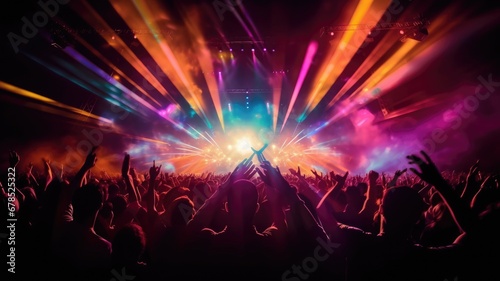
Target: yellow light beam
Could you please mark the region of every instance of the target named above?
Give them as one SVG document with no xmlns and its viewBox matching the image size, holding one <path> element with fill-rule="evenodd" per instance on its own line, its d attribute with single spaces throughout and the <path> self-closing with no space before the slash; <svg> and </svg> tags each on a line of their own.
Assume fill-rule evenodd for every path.
<svg viewBox="0 0 500 281">
<path fill-rule="evenodd" d="M 83 110 L 67 105 L 57 101 L 38 94 L 27 90 L 2 81 L 0 81 L 0 88 L 18 95 L 34 100 L 39 101 L 56 108 L 63 109 L 70 112 L 70 113 L 74 113 L 79 115 L 108 123 L 112 123 L 112 121 L 103 117 L 99 116 Z"/>
</svg>

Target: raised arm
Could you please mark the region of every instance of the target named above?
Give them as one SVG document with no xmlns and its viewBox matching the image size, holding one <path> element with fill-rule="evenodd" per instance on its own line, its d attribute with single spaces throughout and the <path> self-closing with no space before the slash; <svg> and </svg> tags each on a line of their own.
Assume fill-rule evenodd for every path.
<svg viewBox="0 0 500 281">
<path fill-rule="evenodd" d="M 74 191 L 82 186 L 83 186 L 86 175 L 91 168 L 94 167 L 96 162 L 97 162 L 96 151 L 98 147 L 96 146 L 91 149 L 91 150 L 86 159 L 84 163 L 80 169 L 70 183 L 70 189 L 71 195 L 72 195 Z"/>
<path fill-rule="evenodd" d="M 50 165 L 50 161 L 45 159 L 42 159 L 44 165 L 44 169 L 46 177 L 45 182 L 43 187 L 43 191 L 45 191 L 53 179 L 53 174 L 52 169 Z"/>
<path fill-rule="evenodd" d="M 84 179 L 88 171 L 93 167 L 94 167 L 97 160 L 96 153 L 97 147 L 93 147 L 87 156 L 85 162 L 69 184 L 68 188 L 64 188 L 61 193 L 61 198 L 58 204 L 57 213 L 56 218 L 58 223 L 65 221 L 69 221 L 73 220 L 73 216 L 71 204 L 72 197 L 76 190 L 82 187 Z"/>
<path fill-rule="evenodd" d="M 470 205 L 471 209 L 478 213 L 484 211 L 487 206 L 493 203 L 497 203 L 494 195 L 496 191 L 499 187 L 498 186 L 498 182 L 495 176 L 490 175 L 485 178 L 479 189 L 471 201 Z"/>
<path fill-rule="evenodd" d="M 407 171 L 407 168 L 404 168 L 406 169 L 396 171 L 394 176 L 388 184 L 387 187 L 388 188 L 396 186 L 397 184 L 398 179 Z"/>
<path fill-rule="evenodd" d="M 369 183 L 367 192 L 367 196 L 366 198 L 363 206 L 359 213 L 361 215 L 365 218 L 372 219 L 374 214 L 378 209 L 377 201 L 378 199 L 376 190 L 377 188 L 377 181 L 379 177 L 379 173 L 376 173 L 378 172 L 371 170 L 368 175 Z"/>
<path fill-rule="evenodd" d="M 140 194 L 136 188 L 135 188 L 130 171 L 130 156 L 129 154 L 125 154 L 123 162 L 121 171 L 123 180 L 125 181 L 127 189 L 127 193 L 129 194 L 129 203 L 136 202 L 140 203 L 139 202 L 141 201 Z"/>
<path fill-rule="evenodd" d="M 461 195 L 461 198 L 467 202 L 472 202 L 473 198 L 475 195 L 480 189 L 481 183 L 477 180 L 479 173 L 479 161 L 477 161 L 470 167 L 466 180 L 466 184 Z"/>
<path fill-rule="evenodd" d="M 283 199 L 289 206 L 292 221 L 288 221 L 287 224 L 295 229 L 304 231 L 307 233 L 302 233 L 314 240 L 319 237 L 324 239 L 328 239 L 326 233 L 307 207 L 302 199 L 298 195 L 295 189 L 290 186 L 290 185 L 282 175 L 278 167 L 272 167 L 268 161 L 261 161 L 261 165 L 262 171 L 258 169 L 258 172 L 263 181 L 275 188 Z"/>
<path fill-rule="evenodd" d="M 317 205 L 321 199 L 323 195 L 319 190 L 318 188 L 310 184 L 306 179 L 305 175 L 301 173 L 300 165 L 295 172 L 295 170 L 290 168 L 289 170 L 291 174 L 297 177 L 298 181 L 298 188 L 300 193 L 304 195 L 311 201 L 313 205 Z M 315 182 L 319 183 L 320 179 L 320 175 L 317 174 L 316 171 L 312 170 L 314 175 L 315 172 L 317 176 L 317 181 Z"/>
<path fill-rule="evenodd" d="M 149 175 L 150 176 L 148 189 L 146 195 L 147 205 L 147 209 L 148 213 L 152 214 L 157 213 L 156 206 L 156 198 L 155 193 L 156 183 L 156 179 L 159 174 L 161 169 L 161 165 L 157 167 L 155 164 L 155 161 L 153 161 L 153 165 L 151 168 L 150 166 Z"/>
<path fill-rule="evenodd" d="M 343 176 L 341 175 L 335 174 L 332 170 L 331 175 L 332 180 L 336 182 L 336 184 L 322 197 L 320 201 L 317 205 L 317 209 L 326 207 L 331 211 L 338 211 L 340 205 L 337 201 L 339 196 L 342 192 L 342 190 L 345 185 L 349 173 L 347 170 L 346 172 Z"/>
<path fill-rule="evenodd" d="M 251 179 L 256 172 L 255 167 L 252 162 L 253 154 L 252 157 L 245 159 L 240 163 L 236 167 L 227 179 L 204 203 L 188 223 L 188 227 L 189 233 L 196 235 L 204 228 L 209 226 L 217 211 L 234 182 L 241 179 Z"/>
<path fill-rule="evenodd" d="M 410 168 L 410 170 L 423 180 L 434 186 L 442 198 L 444 203 L 445 203 L 458 227 L 464 232 L 470 231 L 473 227 L 476 221 L 474 215 L 469 207 L 460 197 L 442 176 L 436 166 L 428 155 L 423 150 L 421 153 L 425 159 L 425 162 L 420 156 L 412 155 L 407 156 L 410 164 L 416 164 L 420 171 L 414 168 Z"/>
<path fill-rule="evenodd" d="M 33 168 L 34 166 L 32 162 L 30 162 L 28 166 L 27 177 L 34 186 L 31 186 L 36 190 L 37 190 L 41 187 L 40 186 L 38 182 L 33 174 Z"/>
</svg>

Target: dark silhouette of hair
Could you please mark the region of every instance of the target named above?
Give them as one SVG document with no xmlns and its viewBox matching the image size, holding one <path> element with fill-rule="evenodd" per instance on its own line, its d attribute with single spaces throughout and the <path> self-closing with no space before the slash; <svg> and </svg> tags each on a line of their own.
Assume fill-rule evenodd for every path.
<svg viewBox="0 0 500 281">
<path fill-rule="evenodd" d="M 111 198 L 117 195 L 120 191 L 120 188 L 117 183 L 113 183 L 108 186 L 108 192 L 109 198 Z"/>
<path fill-rule="evenodd" d="M 408 186 L 397 186 L 388 189 L 384 195 L 382 202 L 382 212 L 387 225 L 390 225 L 394 227 L 400 227 L 406 229 L 413 227 L 417 221 L 421 218 L 425 205 L 423 200 L 417 191 Z"/>
<path fill-rule="evenodd" d="M 124 265 L 129 265 L 137 263 L 140 259 L 145 249 L 146 241 L 145 234 L 141 226 L 135 223 L 131 223 L 126 225 L 119 229 L 114 238 L 112 242 L 112 257 L 115 264 Z"/>
<path fill-rule="evenodd" d="M 178 226 L 185 226 L 187 223 L 194 215 L 195 210 L 193 201 L 187 196 L 182 196 L 177 198 L 172 202 L 171 207 L 170 213 L 171 217 L 171 225 L 175 227 Z"/>
<path fill-rule="evenodd" d="M 112 197 L 108 200 L 112 205 L 114 214 L 117 216 L 121 215 L 125 210 L 127 206 L 127 201 L 126 199 L 123 195 L 119 194 L 115 195 L 117 196 Z"/>
<path fill-rule="evenodd" d="M 242 218 L 244 222 L 251 222 L 257 210 L 258 206 L 258 193 L 255 184 L 248 180 L 238 180 L 231 186 L 228 192 L 227 199 L 228 211 L 230 214 L 241 211 Z"/>
<path fill-rule="evenodd" d="M 162 203 L 164 209 L 167 210 L 169 206 L 173 201 L 179 197 L 184 195 L 189 196 L 190 192 L 191 191 L 187 188 L 183 187 L 175 187 L 165 192 L 164 196 L 163 194 Z"/>
</svg>

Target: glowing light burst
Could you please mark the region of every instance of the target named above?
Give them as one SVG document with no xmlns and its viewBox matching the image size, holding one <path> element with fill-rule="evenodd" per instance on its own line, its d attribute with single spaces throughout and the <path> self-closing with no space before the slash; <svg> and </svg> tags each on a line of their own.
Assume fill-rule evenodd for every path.
<svg viewBox="0 0 500 281">
<path fill-rule="evenodd" d="M 149 65 L 115 32 L 102 38 L 138 73 L 128 73 L 80 36 L 75 35 L 75 39 L 87 52 L 67 46 L 62 53 L 73 59 L 27 55 L 31 59 L 82 88 L 141 118 L 155 118 L 152 123 L 169 126 L 174 132 L 165 133 L 165 126 L 148 136 L 127 134 L 121 129 L 117 133 L 132 141 L 127 150 L 145 169 L 155 160 L 169 171 L 178 173 L 229 172 L 244 158 L 252 155 L 252 149 L 268 144 L 264 156 L 283 171 L 300 166 L 307 172 L 312 168 L 320 172 L 366 172 L 371 169 L 390 168 L 395 159 L 403 159 L 410 148 L 386 135 L 373 124 L 374 116 L 362 107 L 412 78 L 452 46 L 458 46 L 470 36 L 493 22 L 495 17 L 467 28 L 468 33 L 445 34 L 460 21 L 450 21 L 458 14 L 449 12 L 446 17 L 437 17 L 429 31 L 434 35 L 425 42 L 409 41 L 400 45 L 398 33 L 387 33 L 364 60 L 329 100 L 324 99 L 351 62 L 369 34 L 363 31 L 349 30 L 332 39 L 326 51 L 320 49 L 320 42 L 310 41 L 307 50 L 300 56 L 292 75 L 271 75 L 267 65 L 275 69 L 291 64 L 284 52 L 270 58 L 271 48 L 262 57 L 253 50 L 251 59 L 255 77 L 264 77 L 273 94 L 250 105 L 244 106 L 224 92 L 236 73 L 236 61 L 241 62 L 240 57 L 235 58 L 233 51 L 212 53 L 203 31 L 206 22 L 199 5 L 178 11 L 183 23 L 176 25 L 174 19 L 160 1 L 137 1 L 113 0 L 109 3 L 130 29 L 148 31 L 133 37 L 156 65 Z M 0 88 L 30 100 L 29 107 L 77 120 L 83 116 L 106 123 L 112 121 L 0 81 Z M 342 13 L 338 21 L 354 25 L 366 25 L 371 18 L 377 22 L 381 19 L 392 1 L 361 0 L 347 3 L 349 13 Z M 261 37 L 244 5 L 229 5 L 230 10 L 250 38 L 256 50 L 264 50 Z M 72 5 L 93 28 L 111 30 L 110 24 L 85 0 Z M 398 117 L 439 103 L 439 99 L 426 98 L 422 101 L 393 112 L 386 119 Z M 327 108 L 318 121 L 309 119 L 316 108 Z M 175 41 L 165 29 L 164 25 L 177 31 Z M 213 24 L 223 38 L 219 21 L 215 16 Z M 184 116 L 199 117 L 204 124 L 200 125 Z M 338 127 L 347 118 L 352 128 Z M 315 58 L 323 53 L 323 60 L 317 63 Z M 302 94 L 307 85 L 309 91 Z M 101 62 L 96 64 L 92 57 Z M 92 56 L 84 57 L 89 52 Z"/>
<path fill-rule="evenodd" d="M 145 163 L 144 169 L 154 160 L 160 163 L 169 163 L 176 173 L 190 173 L 199 174 L 209 171 L 223 173 L 230 172 L 242 159 L 252 155 L 252 148 L 259 149 L 266 143 L 270 144 L 265 151 L 264 155 L 268 161 L 286 171 L 290 168 L 304 167 L 306 174 L 311 166 L 320 171 L 345 171 L 346 169 L 342 163 L 343 153 L 332 148 L 332 143 L 336 143 L 340 139 L 335 139 L 324 142 L 318 142 L 315 137 L 305 137 L 304 130 L 294 136 L 281 134 L 269 142 L 253 130 L 233 129 L 217 135 L 205 134 L 194 144 L 192 139 L 185 142 L 168 136 L 158 137 L 169 142 L 173 145 L 167 146 L 161 143 L 148 142 L 130 145 L 128 151 L 133 156 L 143 160 L 138 161 Z M 158 157 L 151 159 L 150 151 Z M 254 163 L 258 165 L 257 158 L 254 158 Z M 302 141 L 296 140 L 302 137 Z"/>
</svg>

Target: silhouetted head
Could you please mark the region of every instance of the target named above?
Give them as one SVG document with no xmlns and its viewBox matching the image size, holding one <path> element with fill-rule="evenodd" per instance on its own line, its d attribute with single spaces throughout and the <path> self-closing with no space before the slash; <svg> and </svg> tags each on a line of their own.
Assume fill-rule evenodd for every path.
<svg viewBox="0 0 500 281">
<path fill-rule="evenodd" d="M 120 216 L 125 210 L 127 206 L 127 200 L 123 195 L 119 194 L 117 194 L 117 195 L 109 199 L 109 202 L 112 203 L 113 209 L 113 211 L 116 216 Z"/>
<path fill-rule="evenodd" d="M 73 196 L 72 202 L 73 208 L 73 217 L 76 222 L 82 222 L 86 221 L 90 219 L 95 219 L 98 210 L 102 207 L 103 203 L 103 193 L 99 185 L 95 184 L 88 184 L 76 190 Z"/>
<path fill-rule="evenodd" d="M 167 191 L 162 197 L 162 203 L 164 210 L 168 209 L 170 204 L 176 199 L 181 196 L 189 196 L 191 192 L 188 188 L 182 187 L 173 187 L 173 188 Z"/>
<path fill-rule="evenodd" d="M 422 216 L 425 205 L 423 200 L 417 191 L 408 186 L 397 186 L 388 189 L 385 193 L 382 202 L 382 213 L 385 221 L 384 230 L 386 232 L 397 232 L 407 234 L 409 234 L 414 226 Z"/>
<path fill-rule="evenodd" d="M 358 188 L 363 196 L 367 196 L 365 194 L 367 193 L 368 189 L 368 184 L 364 182 L 359 182 L 357 185 Z"/>
<path fill-rule="evenodd" d="M 170 207 L 167 211 L 170 216 L 170 225 L 174 227 L 182 226 L 186 226 L 188 221 L 192 219 L 195 213 L 195 209 L 193 201 L 187 196 L 182 196 L 177 198 L 171 203 Z"/>
<path fill-rule="evenodd" d="M 114 216 L 113 209 L 113 204 L 110 202 L 108 201 L 104 203 L 102 207 L 99 211 L 99 216 L 106 219 L 107 220 L 111 221 L 112 220 Z"/>
<path fill-rule="evenodd" d="M 322 180 L 321 179 L 318 183 L 318 189 L 324 191 L 328 189 L 328 187 L 326 181 Z"/>
<path fill-rule="evenodd" d="M 242 216 L 241 218 L 245 224 L 252 223 L 254 215 L 258 209 L 258 193 L 255 184 L 248 180 L 238 180 L 231 186 L 228 192 L 227 199 L 227 208 L 230 215 L 233 218 Z"/>
<path fill-rule="evenodd" d="M 130 265 L 138 262 L 145 249 L 146 241 L 145 234 L 141 226 L 132 223 L 124 226 L 117 232 L 112 242 L 112 256 L 116 264 L 123 265 Z"/>
<path fill-rule="evenodd" d="M 119 194 L 120 189 L 118 185 L 119 184 L 113 183 L 108 186 L 108 198 L 112 198 Z"/>
</svg>

